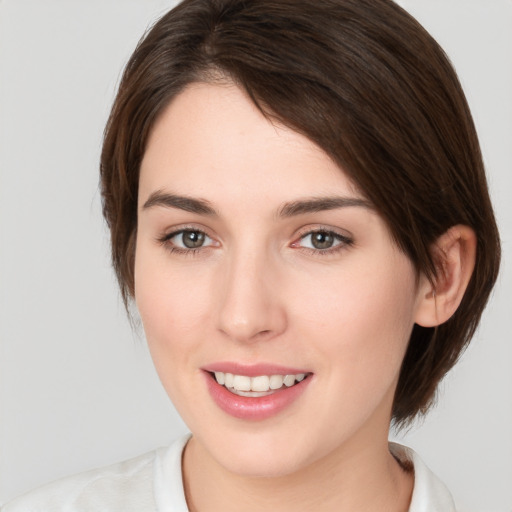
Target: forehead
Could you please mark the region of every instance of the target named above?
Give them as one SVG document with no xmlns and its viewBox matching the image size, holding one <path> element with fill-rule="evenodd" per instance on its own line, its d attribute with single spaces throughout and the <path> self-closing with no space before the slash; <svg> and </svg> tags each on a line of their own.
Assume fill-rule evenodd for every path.
<svg viewBox="0 0 512 512">
<path fill-rule="evenodd" d="M 229 196 L 261 201 L 263 197 L 267 199 L 288 200 L 298 195 L 331 195 L 335 192 L 362 197 L 353 184 L 343 172 L 324 151 L 306 137 L 265 117 L 243 91 L 233 84 L 213 84 L 197 83 L 189 86 L 168 105 L 155 124 L 149 138 L 141 167 L 140 186 L 141 199 L 158 189 L 170 189 L 184 194 L 209 196 L 212 200 L 223 199 Z"/>
</svg>

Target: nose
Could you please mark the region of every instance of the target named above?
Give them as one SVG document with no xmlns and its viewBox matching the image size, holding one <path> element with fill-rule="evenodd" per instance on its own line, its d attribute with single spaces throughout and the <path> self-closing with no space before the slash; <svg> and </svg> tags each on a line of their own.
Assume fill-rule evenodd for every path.
<svg viewBox="0 0 512 512">
<path fill-rule="evenodd" d="M 218 319 L 218 328 L 231 339 L 247 343 L 271 339 L 283 333 L 287 326 L 287 317 L 284 304 L 278 288 L 279 284 L 278 269 L 267 258 L 251 253 L 241 251 L 231 257 L 220 275 L 221 282 L 219 287 L 220 295 Z"/>
</svg>

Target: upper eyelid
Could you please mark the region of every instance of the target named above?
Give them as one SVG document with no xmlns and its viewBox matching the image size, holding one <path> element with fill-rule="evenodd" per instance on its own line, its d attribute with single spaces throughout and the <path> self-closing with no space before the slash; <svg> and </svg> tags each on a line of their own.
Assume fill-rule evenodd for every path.
<svg viewBox="0 0 512 512">
<path fill-rule="evenodd" d="M 348 233 L 341 233 L 339 229 L 318 226 L 314 228 L 306 228 L 299 234 L 295 236 L 294 240 L 289 246 L 295 250 L 299 250 L 318 255 L 333 255 L 345 249 L 354 245 L 354 238 L 352 234 Z M 309 247 L 303 247 L 301 244 L 302 240 L 316 233 L 325 233 L 332 234 L 336 239 L 338 243 L 337 243 L 331 247 L 324 249 L 320 249 Z"/>
<path fill-rule="evenodd" d="M 320 233 L 324 233 L 332 235 L 336 238 L 337 238 L 344 241 L 351 240 L 351 239 L 352 238 L 334 231 L 322 230 L 313 230 L 315 231 L 311 231 L 307 232 L 299 237 L 299 239 L 302 239 L 308 236 L 315 235 L 313 234 Z"/>
<path fill-rule="evenodd" d="M 353 239 L 353 235 L 348 231 L 332 227 L 324 226 L 319 225 L 315 227 L 305 227 L 297 231 L 297 236 L 301 238 L 308 235 L 320 232 L 330 233 L 345 239 Z"/>
<path fill-rule="evenodd" d="M 159 239 L 168 239 L 173 237 L 181 233 L 186 232 L 198 232 L 203 233 L 210 238 L 213 238 L 212 234 L 206 228 L 186 225 L 187 226 L 179 226 L 170 228 L 164 231 L 164 234 Z"/>
<path fill-rule="evenodd" d="M 168 246 L 169 251 L 185 254 L 192 254 L 202 250 L 206 250 L 216 246 L 219 243 L 203 229 L 192 228 L 180 228 L 169 232 L 157 238 L 156 241 L 163 246 Z M 186 232 L 196 232 L 204 234 L 210 241 L 207 245 L 203 245 L 193 248 L 181 247 L 170 240 Z"/>
<path fill-rule="evenodd" d="M 191 227 L 177 227 L 179 228 L 171 229 L 156 237 L 155 240 L 158 244 L 176 252 L 189 253 L 209 249 L 218 245 L 218 241 L 205 230 Z M 171 240 L 185 232 L 199 232 L 204 234 L 211 242 L 195 248 L 185 248 L 181 247 Z"/>
</svg>

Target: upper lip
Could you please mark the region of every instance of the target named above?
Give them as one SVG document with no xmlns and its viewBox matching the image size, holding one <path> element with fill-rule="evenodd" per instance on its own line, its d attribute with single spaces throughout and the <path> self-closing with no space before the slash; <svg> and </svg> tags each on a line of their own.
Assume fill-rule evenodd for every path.
<svg viewBox="0 0 512 512">
<path fill-rule="evenodd" d="M 278 364 L 270 363 L 260 363 L 248 364 L 226 361 L 224 362 L 216 362 L 203 366 L 201 369 L 208 372 L 216 372 L 231 373 L 235 375 L 242 375 L 252 377 L 264 375 L 287 375 L 306 374 L 311 372 L 302 368 L 290 367 Z"/>
</svg>

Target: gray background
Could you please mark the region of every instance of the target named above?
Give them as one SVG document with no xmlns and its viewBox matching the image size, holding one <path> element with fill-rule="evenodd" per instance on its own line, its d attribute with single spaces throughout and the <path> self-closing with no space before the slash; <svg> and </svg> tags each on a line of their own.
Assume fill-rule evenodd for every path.
<svg viewBox="0 0 512 512">
<path fill-rule="evenodd" d="M 126 319 L 109 263 L 108 235 L 101 219 L 97 169 L 102 132 L 121 69 L 146 27 L 175 3 L 170 0 L 0 0 L 0 475 L 0 502 L 36 485 L 75 472 L 121 460 L 168 443 L 185 430 L 154 374 L 142 335 L 133 334 Z M 500 280 L 476 338 L 458 366 L 443 382 L 438 406 L 418 428 L 398 439 L 414 447 L 452 490 L 461 511 L 512 512 L 512 347 L 510 329 L 512 294 L 511 258 L 512 222 L 512 2 L 508 0 L 404 0 L 400 3 L 419 19 L 443 45 L 458 70 L 474 114 L 488 169 L 490 185 L 503 238 L 504 260 Z"/>
</svg>

